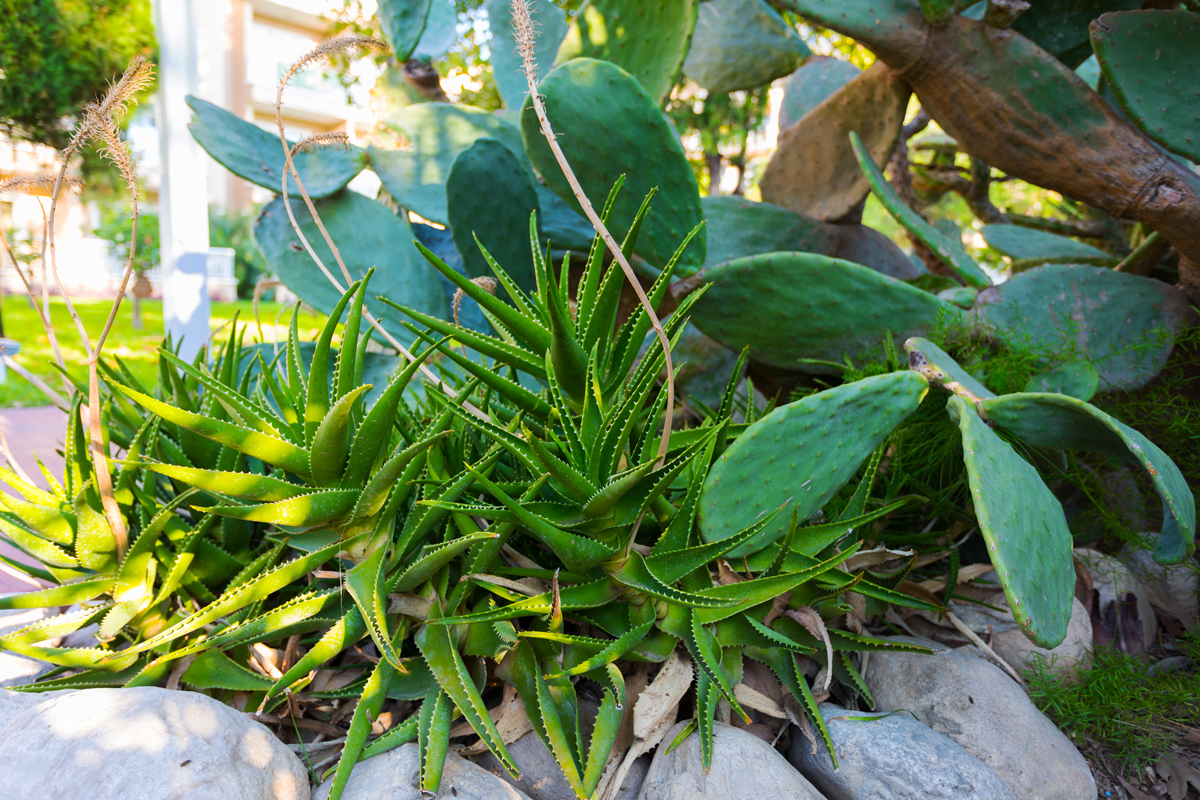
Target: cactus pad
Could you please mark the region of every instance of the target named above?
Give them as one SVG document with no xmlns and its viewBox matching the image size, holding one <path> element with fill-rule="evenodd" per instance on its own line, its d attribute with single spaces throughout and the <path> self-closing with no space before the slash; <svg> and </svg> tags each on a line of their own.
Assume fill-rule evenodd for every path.
<svg viewBox="0 0 1200 800">
<path fill-rule="evenodd" d="M 1056 393 L 1066 395 L 1086 402 L 1094 396 L 1099 387 L 1099 374 L 1095 367 L 1086 361 L 1073 361 L 1061 365 L 1032 377 L 1024 387 L 1024 391 L 1030 393 Z"/>
<path fill-rule="evenodd" d="M 194 114 L 188 127 L 193 137 L 211 157 L 235 175 L 278 194 L 281 190 L 285 161 L 282 145 L 278 136 L 215 105 L 190 94 L 186 99 Z M 292 159 L 311 198 L 325 197 L 343 188 L 366 167 L 366 153 L 356 146 L 345 149 L 329 147 L 297 154 Z M 293 178 L 289 177 L 288 188 L 291 195 L 298 196 L 298 189 Z"/>
<path fill-rule="evenodd" d="M 869 187 L 847 138 L 850 132 L 858 132 L 867 144 L 870 157 L 880 164 L 887 163 L 898 141 L 909 94 L 908 86 L 882 63 L 878 63 L 842 87 L 780 135 L 778 147 L 765 168 L 760 183 L 762 199 L 827 222 L 844 216 L 866 197 Z"/>
<path fill-rule="evenodd" d="M 1173 461 L 1146 437 L 1084 401 L 1058 394 L 1031 394 L 1008 395 L 984 401 L 979 408 L 991 424 L 1002 427 L 1033 446 L 1098 452 L 1127 458 L 1138 466 L 1152 481 L 1163 502 L 1164 524 L 1154 554 L 1156 561 L 1166 564 L 1179 563 L 1194 552 L 1195 524 L 1195 504 L 1193 496 L 1183 476 Z"/>
<path fill-rule="evenodd" d="M 971 395 L 970 400 L 995 397 L 995 394 L 967 372 L 952 358 L 934 343 L 919 337 L 915 337 L 905 341 L 904 348 L 908 354 L 910 369 L 922 374 L 931 383 L 963 396 Z"/>
<path fill-rule="evenodd" d="M 802 66 L 790 75 L 784 83 L 784 92 L 780 107 L 778 125 L 780 131 L 785 130 L 801 119 L 810 111 L 861 73 L 859 68 L 850 62 L 827 56 L 812 56 Z"/>
<path fill-rule="evenodd" d="M 555 67 L 577 58 L 594 58 L 613 62 L 634 76 L 658 106 L 664 103 L 679 76 L 688 51 L 698 15 L 698 0 L 589 0 L 577 12 L 558 51 Z"/>
<path fill-rule="evenodd" d="M 699 502 L 698 526 L 705 542 L 725 540 L 750 527 L 760 517 L 786 503 L 786 508 L 754 538 L 730 552 L 734 556 L 756 552 L 785 534 L 793 512 L 803 521 L 823 507 L 853 476 L 865 459 L 917 408 L 929 388 L 924 378 L 915 372 L 901 371 L 842 385 L 778 408 L 752 425 L 719 457 L 706 479 Z"/>
<path fill-rule="evenodd" d="M 901 64 L 913 63 L 920 54 L 927 36 L 928 26 L 925 22 L 919 0 L 841 0 L 834 2 L 827 0 L 777 0 L 777 4 L 800 15 L 808 21 L 858 40 L 883 59 Z"/>
<path fill-rule="evenodd" d="M 764 0 L 710 0 L 700 5 L 691 46 L 683 67 L 685 75 L 709 92 L 723 93 L 756 88 L 793 72 L 810 51 L 793 28 Z"/>
<path fill-rule="evenodd" d="M 961 431 L 964 455 L 975 512 L 992 561 L 1015 618 L 1027 637 L 1042 647 L 1053 648 L 1064 640 L 1071 614 L 1075 577 L 1072 561 L 1072 538 L 1061 506 L 1042 480 L 1039 472 L 987 426 L 970 403 L 954 395 L 946 409 Z"/>
<path fill-rule="evenodd" d="M 485 5 L 492 38 L 490 45 L 490 61 L 496 85 L 507 109 L 519 109 L 528 93 L 528 82 L 522 70 L 522 61 L 517 51 L 517 41 L 512 25 L 510 0 L 487 0 Z M 537 30 L 535 50 L 535 63 L 539 78 L 548 73 L 567 30 L 567 24 L 563 13 L 553 2 L 536 2 L 531 9 L 531 15 Z"/>
<path fill-rule="evenodd" d="M 1165 363 L 1172 350 L 1175 332 L 1195 322 L 1195 315 L 1182 291 L 1157 281 L 1102 268 L 1076 265 L 1045 265 L 1017 275 L 1004 284 L 981 291 L 971 312 L 977 325 L 998 337 L 1043 351 L 1047 357 L 1062 359 L 1084 358 L 1095 366 L 1100 375 L 1100 391 L 1138 388 L 1155 376 Z"/>
<path fill-rule="evenodd" d="M 1030 8 L 1021 14 L 1010 28 L 1031 40 L 1074 70 L 1092 55 L 1092 47 L 1089 38 L 1088 25 L 1095 19 L 1105 12 L 1140 8 L 1141 0 L 1039 0 L 1030 4 Z"/>
<path fill-rule="evenodd" d="M 627 178 L 611 212 L 609 228 L 619 242 L 625 236 L 649 190 L 659 188 L 641 228 L 635 251 L 656 268 L 665 266 L 678 246 L 703 217 L 696 180 L 679 139 L 653 99 L 629 73 L 611 62 L 580 57 L 554 69 L 540 84 L 546 108 L 564 154 L 593 205 L 598 207 L 621 175 Z M 578 212 L 580 208 L 541 131 L 532 103 L 527 100 L 522 112 L 521 127 L 527 153 L 548 186 Z M 682 277 L 696 272 L 705 261 L 705 234 L 701 230 L 684 253 L 674 274 Z"/>
<path fill-rule="evenodd" d="M 839 241 L 839 230 L 834 226 L 769 203 L 759 203 L 737 196 L 707 196 L 701 201 L 705 219 L 708 242 L 706 267 L 743 257 L 773 252 L 810 252 L 831 255 L 836 251 Z"/>
<path fill-rule="evenodd" d="M 440 58 L 457 43 L 458 37 L 457 28 L 458 18 L 455 0 L 431 0 L 421 36 L 412 54 L 412 58 L 428 60 Z"/>
<path fill-rule="evenodd" d="M 1092 25 L 1092 39 L 1102 72 L 1121 106 L 1136 126 L 1164 147 L 1193 161 L 1200 161 L 1200 95 L 1195 90 L 1200 78 L 1200 14 L 1181 10 L 1169 11 L 1147 10 L 1105 14 Z"/>
<path fill-rule="evenodd" d="M 989 224 L 982 227 L 980 232 L 989 247 L 1013 259 L 1053 259 L 1066 258 L 1107 259 L 1111 258 L 1110 254 L 1091 246 L 1070 238 L 1043 231 L 1010 224 Z"/>
<path fill-rule="evenodd" d="M 879 273 L 903 280 L 913 279 L 926 274 L 926 270 L 911 259 L 888 237 L 872 228 L 860 224 L 850 223 L 837 223 L 836 227 L 839 241 L 836 250 L 829 254 L 834 257 L 866 266 Z"/>
<path fill-rule="evenodd" d="M 358 280 L 372 267 L 377 267 L 366 305 L 377 317 L 393 321 L 384 325 L 394 335 L 398 336 L 405 331 L 395 320 L 397 312 L 374 298 L 378 294 L 431 315 L 448 318 L 448 307 L 437 274 L 412 244 L 413 233 L 409 224 L 379 203 L 346 189 L 337 195 L 317 201 L 316 206 L 325 226 L 338 248 L 353 279 Z M 291 225 L 281 198 L 277 198 L 261 212 L 255 224 L 255 238 L 269 266 L 289 288 L 303 296 L 306 303 L 322 313 L 329 313 L 343 296 L 325 277 L 303 248 Z M 293 211 L 307 240 L 334 276 L 344 285 L 344 279 L 322 236 L 301 201 L 291 200 Z"/>
<path fill-rule="evenodd" d="M 526 291 L 535 291 L 536 285 L 530 241 L 527 234 L 531 213 L 538 211 L 538 201 L 529 172 L 505 145 L 494 139 L 484 137 L 463 150 L 454 161 L 446 186 L 448 211 L 455 244 L 461 257 L 467 276 L 494 276 L 476 241 L 476 237 L 502 268 Z"/>
<path fill-rule="evenodd" d="M 838 372 L 833 368 L 805 362 L 809 358 L 842 363 L 844 356 L 860 359 L 882 357 L 884 340 L 891 334 L 897 347 L 908 337 L 928 333 L 942 316 L 953 322 L 964 312 L 926 292 L 858 265 L 814 254 L 776 253 L 735 260 L 706 270 L 692 280 L 709 282 L 707 293 L 691 308 L 691 320 L 702 332 L 735 351 L 750 345 L 752 360 L 775 367 L 816 372 Z"/>
<path fill-rule="evenodd" d="M 445 103 L 418 103 L 404 108 L 389 117 L 383 126 L 405 142 L 399 149 L 369 148 L 372 168 L 378 175 L 384 187 L 400 205 L 431 221 L 445 225 L 449 224 L 445 184 L 456 156 L 479 138 L 490 137 L 503 143 L 522 161 L 526 160 L 519 129 L 481 108 Z"/>
<path fill-rule="evenodd" d="M 380 0 L 377 11 L 380 20 L 382 31 L 393 51 L 395 58 L 402 63 L 408 60 L 420 41 L 431 5 L 431 0 Z"/>
<path fill-rule="evenodd" d="M 947 237 L 945 233 L 927 222 L 915 211 L 906 205 L 887 181 L 877 164 L 877 157 L 853 131 L 849 136 L 853 150 L 870 189 L 885 208 L 903 227 L 933 251 L 935 255 L 969 285 L 977 288 L 991 285 L 991 281 L 978 265 L 963 250 L 960 236 L 956 239 Z"/>
</svg>

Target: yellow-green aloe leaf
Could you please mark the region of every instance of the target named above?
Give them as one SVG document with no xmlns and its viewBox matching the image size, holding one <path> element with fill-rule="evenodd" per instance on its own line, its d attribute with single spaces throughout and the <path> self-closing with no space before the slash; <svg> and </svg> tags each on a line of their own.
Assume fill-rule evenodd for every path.
<svg viewBox="0 0 1200 800">
<path fill-rule="evenodd" d="M 199 511 L 208 512 L 224 517 L 298 527 L 311 527 L 328 523 L 345 515 L 352 509 L 359 492 L 347 489 L 324 489 L 284 500 L 251 506 L 239 506 L 193 507 Z"/>
</svg>

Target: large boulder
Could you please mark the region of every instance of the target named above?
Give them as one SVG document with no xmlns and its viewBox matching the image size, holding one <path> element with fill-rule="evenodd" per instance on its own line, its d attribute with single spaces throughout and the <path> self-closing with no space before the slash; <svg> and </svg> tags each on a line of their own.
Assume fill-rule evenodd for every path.
<svg viewBox="0 0 1200 800">
<path fill-rule="evenodd" d="M 15 719 L 27 710 L 45 701 L 51 697 L 68 693 L 74 690 L 61 690 L 53 692 L 39 693 L 18 692 L 0 687 L 0 742 L 4 736 L 4 729 Z"/>
<path fill-rule="evenodd" d="M 1071 677 L 1090 666 L 1093 641 L 1093 629 L 1088 609 L 1077 599 L 1073 599 L 1072 612 L 1064 642 L 1052 649 L 1040 647 L 1030 640 L 1019 626 L 995 634 L 991 646 L 995 653 L 1018 671 L 1030 665 L 1034 659 L 1040 659 L 1052 672 Z"/>
<path fill-rule="evenodd" d="M 423 800 L 418 784 L 419 750 L 417 743 L 409 743 L 356 764 L 341 796 L 343 800 Z M 450 750 L 447 755 L 437 796 L 457 800 L 529 800 L 528 796 L 479 766 Z M 314 792 L 313 800 L 327 800 L 332 787 L 332 776 Z"/>
<path fill-rule="evenodd" d="M 141 687 L 124 689 L 102 688 L 60 693 L 24 709 L 0 731 L 0 769 L 5 797 L 69 800 L 308 800 L 310 793 L 307 775 L 299 760 L 268 729 L 226 705 L 198 693 Z"/>
<path fill-rule="evenodd" d="M 714 748 L 711 769 L 705 775 L 699 733 L 693 733 L 668 754 L 664 751 L 688 723 L 680 722 L 670 729 L 663 738 L 644 781 L 637 800 L 743 800 L 747 798 L 769 798 L 781 800 L 826 800 L 823 796 L 770 745 L 751 733 L 719 723 L 715 723 Z"/>
<path fill-rule="evenodd" d="M 836 769 L 824 744 L 819 739 L 814 752 L 808 739 L 794 732 L 788 756 L 792 764 L 830 800 L 941 800 L 948 797 L 957 800 L 1015 800 L 1014 796 L 995 773 L 963 748 L 904 713 L 868 713 L 849 710 L 827 703 L 819 707 L 828 729 L 838 761 Z"/>
<path fill-rule="evenodd" d="M 1096 800 L 1096 787 L 1087 763 L 1064 734 L 1034 706 L 1025 692 L 998 667 L 964 648 L 933 655 L 895 652 L 871 653 L 864 676 L 880 711 L 905 711 L 974 755 L 997 774 L 1018 800 Z M 896 640 L 936 647 L 931 641 L 896 636 Z"/>
<path fill-rule="evenodd" d="M 1158 532 L 1142 533 L 1149 543 L 1149 549 L 1135 548 L 1126 545 L 1117 555 L 1117 559 L 1127 566 L 1133 575 L 1145 589 L 1150 603 L 1156 612 L 1166 618 L 1178 620 L 1185 628 L 1193 627 L 1200 619 L 1200 574 L 1194 562 L 1168 566 L 1161 565 L 1154 561 L 1152 552 L 1158 536 Z"/>
</svg>

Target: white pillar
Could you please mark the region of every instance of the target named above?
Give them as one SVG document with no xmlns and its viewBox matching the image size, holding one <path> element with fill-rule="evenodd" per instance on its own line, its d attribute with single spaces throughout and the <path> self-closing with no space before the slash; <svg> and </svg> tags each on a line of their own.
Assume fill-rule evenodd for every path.
<svg viewBox="0 0 1200 800">
<path fill-rule="evenodd" d="M 162 164 L 159 209 L 164 329 L 180 347 L 180 356 L 190 361 L 209 337 L 209 305 L 205 264 L 209 242 L 206 177 L 202 151 L 186 127 L 192 115 L 184 97 L 197 91 L 198 82 L 195 14 L 192 0 L 157 0 L 156 28 L 160 57 L 157 117 Z"/>
</svg>

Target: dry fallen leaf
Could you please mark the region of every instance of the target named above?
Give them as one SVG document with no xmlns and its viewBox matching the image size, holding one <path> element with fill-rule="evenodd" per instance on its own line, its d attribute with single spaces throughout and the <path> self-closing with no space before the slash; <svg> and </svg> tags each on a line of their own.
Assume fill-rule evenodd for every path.
<svg viewBox="0 0 1200 800">
<path fill-rule="evenodd" d="M 780 705 L 770 698 L 758 692 L 744 683 L 739 683 L 734 688 L 734 696 L 743 706 L 748 707 L 761 713 L 779 719 L 787 719 L 786 713 Z"/>
<path fill-rule="evenodd" d="M 1182 800 L 1188 795 L 1188 783 L 1200 791 L 1200 771 L 1181 759 L 1166 755 L 1159 758 L 1155 765 L 1156 769 L 1160 776 L 1166 779 L 1168 794 L 1172 800 Z"/>
<path fill-rule="evenodd" d="M 664 662 L 658 674 L 638 699 L 634 708 L 633 723 L 634 740 L 623 760 L 611 763 L 605 773 L 595 797 L 603 798 L 615 795 L 635 759 L 657 746 L 675 721 L 680 702 L 693 682 L 693 668 L 690 662 L 677 650 Z"/>
<path fill-rule="evenodd" d="M 827 690 L 831 682 L 833 670 L 833 654 L 832 645 L 824 621 L 811 607 L 803 606 L 797 609 L 787 611 L 786 615 L 798 622 L 803 626 L 814 636 L 821 639 L 825 645 L 827 657 L 825 671 L 825 680 L 821 688 Z"/>
</svg>

